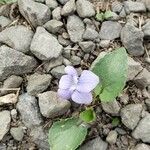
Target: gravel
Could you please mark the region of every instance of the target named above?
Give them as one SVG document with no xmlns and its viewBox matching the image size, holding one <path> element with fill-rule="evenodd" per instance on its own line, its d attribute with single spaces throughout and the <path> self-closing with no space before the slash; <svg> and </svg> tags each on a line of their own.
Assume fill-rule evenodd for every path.
<svg viewBox="0 0 150 150">
<path fill-rule="evenodd" d="M 22 25 L 17 25 L 19 26 L 12 26 L 7 28 L 1 32 L 0 33 L 0 42 L 1 42 L 9 46 L 14 49 L 24 53 L 27 53 L 29 50 L 30 45 L 33 35 L 33 31 L 26 27 Z"/>
<path fill-rule="evenodd" d="M 49 60 L 53 58 L 58 58 L 62 51 L 62 47 L 59 43 L 57 39 L 51 34 L 46 31 L 43 27 L 37 27 L 36 32 L 32 40 L 30 50 L 31 48 L 31 51 L 35 56 L 41 60 Z"/>
<path fill-rule="evenodd" d="M 42 115 L 47 118 L 52 118 L 62 115 L 68 111 L 70 107 L 70 102 L 66 100 L 59 98 L 56 92 L 51 91 L 47 91 L 47 92 L 42 93 L 38 95 L 39 103 L 40 110 Z"/>
</svg>

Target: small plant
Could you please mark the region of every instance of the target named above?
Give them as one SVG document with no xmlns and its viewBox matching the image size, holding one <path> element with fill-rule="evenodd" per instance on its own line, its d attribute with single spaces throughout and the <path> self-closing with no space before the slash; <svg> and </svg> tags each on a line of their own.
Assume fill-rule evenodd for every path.
<svg viewBox="0 0 150 150">
<path fill-rule="evenodd" d="M 106 11 L 103 13 L 104 12 L 98 13 L 97 13 L 95 17 L 96 17 L 96 20 L 101 21 L 101 22 L 110 18 L 113 16 L 113 12 L 109 10 L 110 11 Z"/>
<path fill-rule="evenodd" d="M 92 123 L 96 121 L 96 114 L 93 108 L 89 104 L 93 101 L 94 104 L 95 99 L 93 99 L 91 91 L 94 89 L 95 96 L 99 98 L 99 100 L 106 102 L 113 101 L 120 93 L 123 89 L 125 85 L 127 74 L 127 54 L 125 48 L 120 48 L 104 56 L 103 58 L 96 60 L 90 72 L 89 70 L 84 70 L 81 74 L 81 76 L 79 76 L 74 68 L 68 65 L 65 69 L 66 75 L 62 76 L 60 80 L 59 85 L 58 95 L 63 98 L 67 99 L 71 99 L 75 102 L 79 104 L 83 104 L 88 105 L 84 111 L 79 114 L 79 116 L 74 117 L 63 120 L 58 121 L 53 124 L 49 131 L 49 142 L 51 150 L 76 150 L 82 143 L 85 139 L 88 132 L 88 129 Z M 113 118 L 112 123 L 114 126 L 120 123 L 118 118 Z"/>
</svg>

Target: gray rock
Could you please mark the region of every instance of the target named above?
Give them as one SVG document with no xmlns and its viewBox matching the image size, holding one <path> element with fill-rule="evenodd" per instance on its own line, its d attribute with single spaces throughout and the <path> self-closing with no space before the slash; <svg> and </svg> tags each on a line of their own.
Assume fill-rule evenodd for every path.
<svg viewBox="0 0 150 150">
<path fill-rule="evenodd" d="M 41 26 L 42 25 L 48 21 L 50 20 L 51 12 L 48 6 L 45 5 L 41 3 L 35 2 L 31 0 L 18 0 L 18 3 L 20 12 L 27 21 L 31 24 L 32 24 L 33 27 Z"/>
<path fill-rule="evenodd" d="M 59 0 L 57 1 L 64 5 L 65 3 L 69 1 L 70 0 Z"/>
<path fill-rule="evenodd" d="M 148 99 L 146 99 L 145 102 L 150 113 L 150 98 Z"/>
<path fill-rule="evenodd" d="M 77 56 L 72 56 L 70 62 L 71 60 L 71 62 L 73 66 L 80 65 L 81 61 L 81 58 Z"/>
<path fill-rule="evenodd" d="M 135 78 L 134 81 L 135 83 L 138 87 L 143 89 L 144 88 L 148 87 L 150 84 L 150 73 L 147 69 L 143 69 Z"/>
<path fill-rule="evenodd" d="M 140 139 L 144 142 L 150 143 L 150 114 L 148 114 L 142 119 L 141 120 L 138 125 L 132 133 L 132 136 L 136 139 Z"/>
<path fill-rule="evenodd" d="M 100 33 L 100 38 L 106 40 L 113 40 L 120 37 L 120 35 L 122 27 L 120 23 L 112 21 L 106 21 L 102 23 L 101 29 L 99 35 Z"/>
<path fill-rule="evenodd" d="M 31 96 L 26 93 L 19 96 L 19 102 L 17 104 L 17 108 L 21 116 L 22 120 L 22 121 L 26 127 L 30 128 L 34 128 L 35 126 L 39 126 L 43 121 L 39 112 L 37 101 L 35 97 Z"/>
<path fill-rule="evenodd" d="M 93 51 L 94 51 L 95 47 L 95 46 L 94 42 L 90 41 L 87 41 L 83 42 L 79 42 L 79 45 L 81 48 L 85 53 L 89 53 Z"/>
<path fill-rule="evenodd" d="M 33 142 L 37 144 L 38 148 L 42 150 L 49 150 L 48 137 L 47 132 L 48 134 L 48 131 L 44 131 L 43 127 L 41 126 L 39 127 L 37 127 L 31 130 L 30 136 Z"/>
<path fill-rule="evenodd" d="M 146 39 L 150 39 L 150 19 L 142 28 L 143 33 L 144 31 L 144 36 Z"/>
<path fill-rule="evenodd" d="M 41 74 L 43 75 L 36 73 L 33 74 L 27 77 L 28 82 L 27 87 L 27 93 L 31 95 L 37 95 L 37 94 L 42 92 L 47 89 L 50 84 L 52 77 L 51 75 L 47 74 Z"/>
<path fill-rule="evenodd" d="M 57 20 L 61 20 L 61 7 L 59 7 L 55 8 L 52 12 L 52 18 Z"/>
<path fill-rule="evenodd" d="M 73 16 L 69 16 L 67 20 L 67 28 L 70 38 L 71 41 L 75 43 L 78 42 L 82 41 L 82 36 L 84 32 L 85 29 L 84 24 L 81 19 L 77 16 L 75 15 L 71 15 Z"/>
<path fill-rule="evenodd" d="M 16 75 L 23 75 L 23 74 L 32 72 L 33 69 L 37 66 L 37 62 L 36 61 L 33 57 L 29 56 L 26 55 L 22 53 L 10 48 L 6 46 L 1 46 L 0 49 L 0 81 L 4 80 L 5 79 L 9 76 L 13 74 Z"/>
<path fill-rule="evenodd" d="M 141 104 L 130 104 L 121 109 L 121 115 L 122 123 L 127 127 L 132 130 L 136 127 L 139 121 L 141 116 L 142 110 L 143 109 Z"/>
<path fill-rule="evenodd" d="M 114 1 L 111 6 L 113 12 L 118 13 L 120 13 L 123 8 L 123 4 L 121 2 L 115 1 Z"/>
<path fill-rule="evenodd" d="M 120 108 L 119 103 L 115 100 L 111 102 L 102 102 L 102 109 L 107 113 L 112 115 L 113 116 L 118 116 L 119 114 Z"/>
<path fill-rule="evenodd" d="M 121 18 L 127 17 L 125 16 L 127 15 L 124 8 L 125 7 L 123 7 L 119 15 Z"/>
<path fill-rule="evenodd" d="M 58 35 L 58 40 L 61 45 L 66 46 L 70 45 L 71 41 L 70 43 L 70 40 L 64 39 L 62 35 Z"/>
<path fill-rule="evenodd" d="M 99 44 L 100 46 L 100 47 L 104 48 L 108 48 L 110 44 L 110 40 L 101 40 Z"/>
<path fill-rule="evenodd" d="M 71 66 L 72 64 L 69 60 L 64 58 L 63 60 L 63 64 L 66 66 Z"/>
<path fill-rule="evenodd" d="M 0 33 L 0 42 L 1 42 L 7 45 L 16 50 L 20 51 L 24 53 L 27 53 L 29 51 L 30 45 L 33 35 L 33 31 L 26 27 L 22 25 L 18 25 L 16 26 L 12 26 L 8 28 L 7 28 Z"/>
<path fill-rule="evenodd" d="M 118 133 L 114 130 L 112 130 L 112 132 L 111 130 L 106 138 L 106 141 L 110 144 L 115 144 L 117 139 Z"/>
<path fill-rule="evenodd" d="M 64 49 L 63 54 L 64 57 L 68 59 L 70 59 L 71 55 L 71 50 L 69 49 Z"/>
<path fill-rule="evenodd" d="M 3 143 L 0 143 L 0 149 L 3 150 L 7 150 L 7 145 Z"/>
<path fill-rule="evenodd" d="M 10 112 L 5 110 L 3 111 L 1 111 L 0 114 L 0 121 L 1 119 L 0 124 L 0 142 L 8 131 L 9 131 L 11 119 L 10 114 Z"/>
<path fill-rule="evenodd" d="M 77 0 L 76 5 L 77 9 L 77 13 L 78 13 L 80 17 L 84 18 L 89 17 L 91 17 L 95 15 L 94 5 L 90 2 L 87 0 Z"/>
<path fill-rule="evenodd" d="M 62 47 L 59 43 L 57 39 L 51 34 L 46 31 L 43 27 L 38 27 L 36 30 L 36 32 L 31 43 L 31 48 L 30 46 L 31 51 L 35 56 L 41 60 L 49 60 L 53 58 L 57 58 L 61 53 L 62 51 Z"/>
<path fill-rule="evenodd" d="M 144 35 L 142 31 L 134 26 L 128 23 L 123 27 L 123 28 L 121 32 L 121 40 L 123 44 L 127 50 L 130 55 L 135 56 L 140 56 L 144 54 L 143 39 Z"/>
<path fill-rule="evenodd" d="M 130 81 L 128 80 L 133 80 L 137 74 L 141 72 L 143 69 L 143 68 L 139 62 L 137 62 L 132 58 L 128 56 L 128 73 L 127 80 Z"/>
<path fill-rule="evenodd" d="M 5 89 L 3 90 L 1 90 L 0 95 L 8 94 L 12 92 L 15 92 L 13 91 L 9 90 L 11 91 L 6 91 L 6 89 L 13 88 L 19 88 L 22 83 L 23 79 L 22 77 L 14 75 L 13 75 L 9 77 L 3 82 L 3 84 L 2 89 Z"/>
<path fill-rule="evenodd" d="M 10 130 L 10 132 L 14 139 L 18 141 L 22 141 L 24 135 L 24 131 L 22 126 L 18 126 L 20 127 L 12 127 Z"/>
<path fill-rule="evenodd" d="M 51 74 L 56 78 L 60 79 L 62 75 L 66 74 L 65 73 L 64 68 L 65 70 L 65 66 L 63 65 L 59 66 L 58 66 L 54 68 L 51 70 Z"/>
<path fill-rule="evenodd" d="M 56 92 L 50 91 L 45 92 L 40 94 L 38 94 L 39 101 L 39 105 L 41 113 L 44 117 L 48 118 L 52 118 L 62 115 L 68 111 L 70 107 L 70 102 L 67 100 L 63 99 L 58 96 Z"/>
<path fill-rule="evenodd" d="M 142 143 L 141 144 L 137 144 L 133 150 L 150 150 L 150 146 L 146 144 Z"/>
<path fill-rule="evenodd" d="M 80 148 L 78 149 L 81 150 L 107 150 L 108 144 L 105 142 L 99 137 L 96 138 L 86 143 Z"/>
<path fill-rule="evenodd" d="M 46 5 L 52 10 L 56 8 L 57 8 L 58 4 L 57 0 L 45 0 Z"/>
<path fill-rule="evenodd" d="M 67 16 L 71 15 L 75 12 L 76 8 L 75 0 L 69 0 L 63 7 L 61 11 L 61 15 L 63 16 Z"/>
<path fill-rule="evenodd" d="M 125 11 L 129 14 L 131 12 L 146 12 L 146 8 L 144 4 L 141 2 L 125 1 L 124 4 Z"/>
<path fill-rule="evenodd" d="M 14 120 L 16 120 L 17 116 L 17 110 L 16 109 L 12 109 L 10 113 L 11 113 L 11 118 Z"/>
<path fill-rule="evenodd" d="M 5 27 L 11 23 L 12 22 L 9 18 L 2 16 L 0 16 L 0 29 Z"/>
<path fill-rule="evenodd" d="M 87 26 L 85 31 L 83 35 L 83 39 L 86 40 L 95 40 L 99 38 L 99 36 L 98 32 L 94 29 L 90 27 Z"/>
<path fill-rule="evenodd" d="M 2 16 L 9 17 L 10 9 L 11 5 L 6 5 L 8 4 L 4 5 L 1 5 L 0 8 L 0 16 Z"/>
<path fill-rule="evenodd" d="M 150 11 L 150 1 L 148 0 L 139 0 L 142 1 L 144 3 L 148 11 Z"/>
<path fill-rule="evenodd" d="M 45 24 L 44 25 L 44 26 L 46 29 L 47 30 L 51 33 L 55 34 L 55 33 L 59 32 L 63 25 L 63 23 L 61 21 L 55 20 L 54 19 L 49 21 Z"/>
<path fill-rule="evenodd" d="M 44 65 L 44 69 L 47 71 L 45 72 L 48 72 L 54 68 L 55 67 L 62 65 L 63 61 L 63 57 L 61 56 L 56 59 L 53 59 L 48 62 L 47 61 Z"/>
</svg>

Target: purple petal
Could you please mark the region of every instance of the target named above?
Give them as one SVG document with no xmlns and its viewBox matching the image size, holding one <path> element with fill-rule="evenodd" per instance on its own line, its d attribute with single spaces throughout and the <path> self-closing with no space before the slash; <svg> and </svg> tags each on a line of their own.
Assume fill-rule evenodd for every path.
<svg viewBox="0 0 150 150">
<path fill-rule="evenodd" d="M 65 72 L 69 75 L 74 76 L 78 76 L 77 72 L 74 67 L 70 66 L 66 66 L 68 67 L 65 67 Z"/>
<path fill-rule="evenodd" d="M 72 95 L 71 91 L 68 90 L 70 89 L 65 90 L 61 89 L 58 89 L 58 94 L 61 98 L 66 99 L 70 99 L 71 97 L 71 93 Z"/>
<path fill-rule="evenodd" d="M 60 80 L 59 83 L 59 88 L 62 89 L 68 89 L 72 86 L 73 82 L 73 77 L 70 75 L 63 75 Z"/>
<path fill-rule="evenodd" d="M 77 89 L 79 92 L 83 92 L 88 93 L 94 89 L 97 85 L 99 82 L 99 77 L 92 72 L 87 70 L 84 70 L 79 78 Z"/>
<path fill-rule="evenodd" d="M 92 101 L 92 94 L 91 93 L 87 93 L 79 92 L 77 90 L 75 91 L 74 91 L 71 97 L 73 101 L 79 104 L 90 104 Z"/>
</svg>

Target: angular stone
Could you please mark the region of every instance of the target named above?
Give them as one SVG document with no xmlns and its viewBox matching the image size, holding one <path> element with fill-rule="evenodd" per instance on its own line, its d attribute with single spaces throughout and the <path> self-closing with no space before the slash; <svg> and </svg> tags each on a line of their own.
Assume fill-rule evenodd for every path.
<svg viewBox="0 0 150 150">
<path fill-rule="evenodd" d="M 70 0 L 58 0 L 58 2 L 59 2 L 63 5 Z"/>
<path fill-rule="evenodd" d="M 144 88 L 148 87 L 150 84 L 150 73 L 147 69 L 143 69 L 135 78 L 134 81 L 135 83 L 138 87 L 143 89 Z"/>
<path fill-rule="evenodd" d="M 141 2 L 125 1 L 124 4 L 125 11 L 129 14 L 131 12 L 146 12 L 146 8 L 144 4 Z"/>
<path fill-rule="evenodd" d="M 73 16 L 69 16 L 67 22 L 67 28 L 70 38 L 71 41 L 75 43 L 78 42 L 82 41 L 82 36 L 84 32 L 85 29 L 84 24 L 81 19 L 77 16 L 75 15 L 71 15 Z"/>
<path fill-rule="evenodd" d="M 115 100 L 111 102 L 102 102 L 102 107 L 105 112 L 112 115 L 113 116 L 118 116 L 119 114 L 120 108 L 119 103 Z"/>
<path fill-rule="evenodd" d="M 130 81 L 128 80 L 133 80 L 137 74 L 141 72 L 143 69 L 143 68 L 140 63 L 135 61 L 133 58 L 129 57 L 128 58 L 128 73 L 127 80 Z"/>
<path fill-rule="evenodd" d="M 0 16 L 0 29 L 5 27 L 11 23 L 12 22 L 9 18 L 2 16 Z"/>
<path fill-rule="evenodd" d="M 3 111 L 1 111 L 0 114 L 0 121 L 1 119 L 0 124 L 0 142 L 8 131 L 9 131 L 11 119 L 10 114 L 10 112 L 5 110 Z"/>
<path fill-rule="evenodd" d="M 30 45 L 33 35 L 33 31 L 26 27 L 22 25 L 18 25 L 16 26 L 12 26 L 7 28 L 1 32 L 0 33 L 0 42 L 5 44 L 9 46 L 14 49 L 24 53 L 27 53 L 29 51 Z"/>
<path fill-rule="evenodd" d="M 72 15 L 75 11 L 76 9 L 75 0 L 69 0 L 63 7 L 61 11 L 61 15 L 63 16 L 67 16 Z"/>
<path fill-rule="evenodd" d="M 62 51 L 62 47 L 59 43 L 57 39 L 51 34 L 46 31 L 43 27 L 38 27 L 36 30 L 36 32 L 32 40 L 30 50 L 31 48 L 31 51 L 35 56 L 41 60 L 49 60 L 53 58 L 57 58 L 61 53 Z"/>
<path fill-rule="evenodd" d="M 21 75 L 32 72 L 33 69 L 37 66 L 37 62 L 36 61 L 33 57 L 29 56 L 26 55 L 22 53 L 10 48 L 6 46 L 1 46 L 0 49 L 0 81 L 2 81 L 8 77 L 8 76 L 13 75 Z"/>
<path fill-rule="evenodd" d="M 76 5 L 77 9 L 77 13 L 78 13 L 80 17 L 84 18 L 89 17 L 91 17 L 95 15 L 94 5 L 90 2 L 87 0 L 77 0 Z"/>
<path fill-rule="evenodd" d="M 87 41 L 83 42 L 79 42 L 79 45 L 81 48 L 85 53 L 89 53 L 93 51 L 94 51 L 95 47 L 95 46 L 94 42 L 90 41 Z"/>
<path fill-rule="evenodd" d="M 54 19 L 49 21 L 45 24 L 44 25 L 44 26 L 46 29 L 47 30 L 51 33 L 56 34 L 54 33 L 60 32 L 58 31 L 62 28 L 63 24 L 61 21 L 55 20 Z"/>
<path fill-rule="evenodd" d="M 52 77 L 51 75 L 47 74 L 41 74 L 35 73 L 27 77 L 28 82 L 27 85 L 27 93 L 31 95 L 37 95 L 37 94 L 42 92 L 47 89 L 50 84 Z"/>
<path fill-rule="evenodd" d="M 50 20 L 51 12 L 48 6 L 45 5 L 41 3 L 35 2 L 32 0 L 18 0 L 18 4 L 20 12 L 27 21 L 31 24 L 32 24 L 33 27 L 41 26 L 45 23 Z"/>
<path fill-rule="evenodd" d="M 96 138 L 86 143 L 80 148 L 78 149 L 81 150 L 107 150 L 108 144 L 105 142 L 99 137 Z"/>
<path fill-rule="evenodd" d="M 63 61 L 63 57 L 61 56 L 56 59 L 53 59 L 48 62 L 47 61 L 44 65 L 44 69 L 47 71 L 45 72 L 48 72 L 54 68 L 55 67 L 62 65 Z"/>
<path fill-rule="evenodd" d="M 70 106 L 70 102 L 67 100 L 60 98 L 56 92 L 50 91 L 45 92 L 40 94 L 38 94 L 39 102 L 39 104 L 40 110 L 43 116 L 47 118 L 52 118 L 62 115 L 69 110 Z"/>
<path fill-rule="evenodd" d="M 132 150 L 150 150 L 150 146 L 146 144 L 142 143 L 141 144 L 137 144 L 135 148 Z"/>
<path fill-rule="evenodd" d="M 132 130 L 136 127 L 140 119 L 142 110 L 143 109 L 141 104 L 130 104 L 121 109 L 121 115 L 122 123 L 127 127 Z"/>
<path fill-rule="evenodd" d="M 144 36 L 146 39 L 150 39 L 150 19 L 142 28 L 143 33 L 144 31 Z"/>
<path fill-rule="evenodd" d="M 3 84 L 2 89 L 4 89 L 0 91 L 0 95 L 2 95 L 7 94 L 13 92 L 17 92 L 15 91 L 10 91 L 12 90 L 8 91 L 5 89 L 15 88 L 19 88 L 22 83 L 23 79 L 22 77 L 14 75 L 13 75 L 9 77 L 3 82 Z"/>
<path fill-rule="evenodd" d="M 132 133 L 132 136 L 136 139 L 141 139 L 143 142 L 150 143 L 150 114 L 148 114 L 142 119 L 141 120 L 138 125 Z"/>
<path fill-rule="evenodd" d="M 117 131 L 113 130 L 112 131 L 111 130 L 106 138 L 106 141 L 110 144 L 115 144 L 117 139 L 118 134 Z"/>
<path fill-rule="evenodd" d="M 18 141 L 22 141 L 24 135 L 24 131 L 22 126 L 18 126 L 20 127 L 12 127 L 10 130 L 10 132 L 14 139 Z"/>
<path fill-rule="evenodd" d="M 95 40 L 99 38 L 99 36 L 98 32 L 94 29 L 90 27 L 86 27 L 86 29 L 83 35 L 83 39 L 86 40 Z"/>
<path fill-rule="evenodd" d="M 123 44 L 127 50 L 130 55 L 135 56 L 140 56 L 144 54 L 143 39 L 144 35 L 142 31 L 139 29 L 128 23 L 123 27 L 123 28 L 121 32 L 121 40 Z"/>
<path fill-rule="evenodd" d="M 148 99 L 146 99 L 145 102 L 150 113 L 150 98 Z"/>
<path fill-rule="evenodd" d="M 37 126 L 41 126 L 40 125 L 43 121 L 40 114 L 36 98 L 27 94 L 27 93 L 20 95 L 19 98 L 19 102 L 17 104 L 17 108 L 21 116 L 22 121 L 26 127 L 31 128 L 33 128 Z"/>
<path fill-rule="evenodd" d="M 48 131 L 44 131 L 43 127 L 41 126 L 37 127 L 35 127 L 35 128 L 31 130 L 30 136 L 33 142 L 37 144 L 38 148 L 42 150 L 49 150 L 48 137 L 47 132 L 48 134 Z"/>
<path fill-rule="evenodd" d="M 53 19 L 57 20 L 61 20 L 61 7 L 59 7 L 55 8 L 52 12 L 52 15 Z"/>
<path fill-rule="evenodd" d="M 111 6 L 113 12 L 118 13 L 120 13 L 123 8 L 123 4 L 121 2 L 115 1 L 114 1 Z"/>
<path fill-rule="evenodd" d="M 17 96 L 13 93 L 6 95 L 0 97 L 0 106 L 10 104 L 15 104 L 17 101 Z"/>
<path fill-rule="evenodd" d="M 45 0 L 46 5 L 52 10 L 56 8 L 57 8 L 58 4 L 57 0 Z"/>
<path fill-rule="evenodd" d="M 80 64 L 81 62 L 81 58 L 77 56 L 72 56 L 70 62 L 71 60 L 72 65 L 75 66 Z"/>
<path fill-rule="evenodd" d="M 65 73 L 64 68 L 65 70 L 65 66 L 63 65 L 59 66 L 58 66 L 54 68 L 51 70 L 51 74 L 56 78 L 60 79 L 62 75 L 66 74 Z"/>
<path fill-rule="evenodd" d="M 120 37 L 120 35 L 122 27 L 120 23 L 112 21 L 106 21 L 102 23 L 101 29 L 99 35 L 100 33 L 100 38 L 106 40 L 113 40 Z"/>
</svg>

